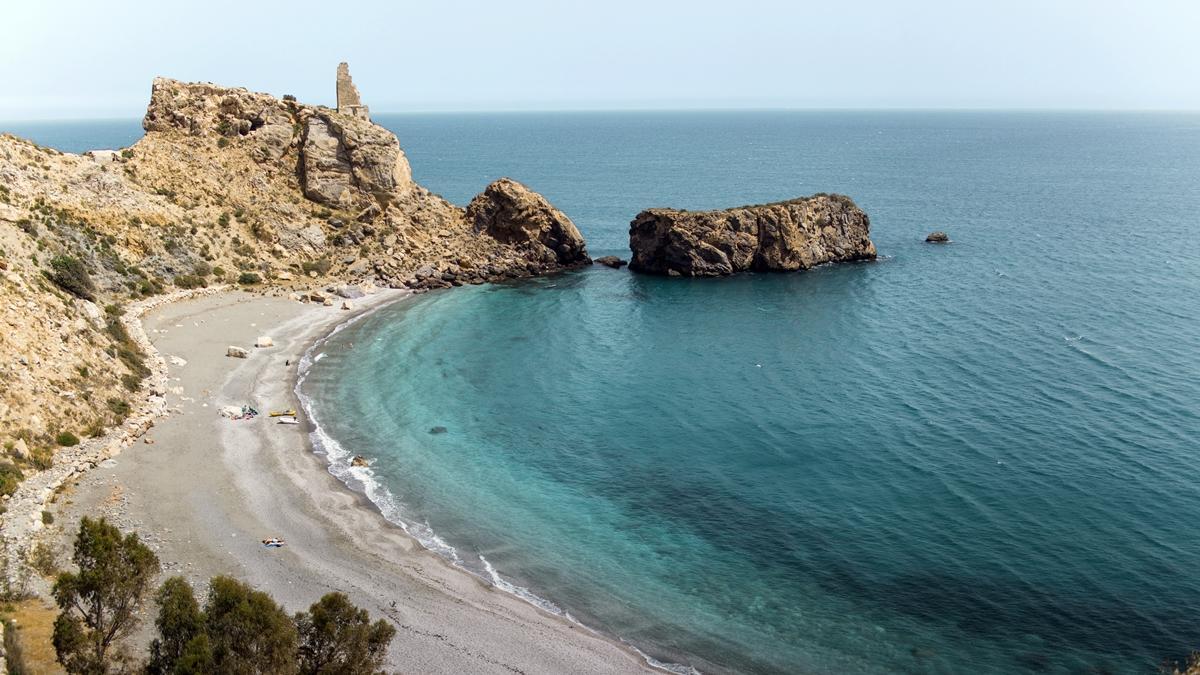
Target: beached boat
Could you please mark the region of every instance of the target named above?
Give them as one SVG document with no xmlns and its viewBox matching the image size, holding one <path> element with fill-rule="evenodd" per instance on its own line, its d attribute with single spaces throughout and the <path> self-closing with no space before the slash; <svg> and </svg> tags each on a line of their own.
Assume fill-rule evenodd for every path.
<svg viewBox="0 0 1200 675">
<path fill-rule="evenodd" d="M 272 411 L 269 413 L 270 417 L 296 417 L 296 412 L 293 408 L 285 411 Z"/>
</svg>

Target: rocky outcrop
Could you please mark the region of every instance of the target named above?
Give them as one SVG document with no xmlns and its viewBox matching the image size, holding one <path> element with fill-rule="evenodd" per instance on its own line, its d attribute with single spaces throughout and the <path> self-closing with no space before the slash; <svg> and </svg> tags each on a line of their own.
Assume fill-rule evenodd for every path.
<svg viewBox="0 0 1200 675">
<path fill-rule="evenodd" d="M 926 236 L 925 242 L 930 243 L 949 243 L 950 239 L 947 233 L 940 231 L 935 231 Z"/>
<path fill-rule="evenodd" d="M 117 320 L 118 309 L 184 289 L 237 283 L 253 289 L 286 286 L 288 292 L 333 307 L 336 301 L 311 289 L 353 284 L 359 288 L 408 287 L 420 290 L 511 279 L 552 272 L 587 260 L 584 242 L 569 219 L 537 195 L 513 182 L 492 186 L 476 202 L 472 214 L 414 183 L 397 137 L 363 116 L 237 88 L 156 78 L 143 124 L 146 134 L 130 148 L 79 155 L 62 152 L 0 133 L 0 448 L 29 480 L 68 451 L 56 445 L 58 432 L 97 437 L 128 419 L 146 365 Z"/>
<path fill-rule="evenodd" d="M 503 243 L 511 245 L 524 252 L 529 259 L 548 265 L 571 266 L 590 263 L 584 239 L 575 225 L 567 216 L 553 206 L 543 197 L 514 180 L 503 178 L 492 183 L 467 206 L 467 218 L 472 222 L 477 233 L 486 234 Z"/>
<path fill-rule="evenodd" d="M 846 196 L 820 194 L 810 197 L 770 204 L 715 211 L 692 211 L 669 209 L 650 209 L 639 214 L 630 225 L 631 270 L 644 273 L 678 276 L 719 276 L 748 271 L 791 271 L 807 269 L 823 263 L 873 259 L 877 254 L 869 235 L 869 217 Z"/>
</svg>

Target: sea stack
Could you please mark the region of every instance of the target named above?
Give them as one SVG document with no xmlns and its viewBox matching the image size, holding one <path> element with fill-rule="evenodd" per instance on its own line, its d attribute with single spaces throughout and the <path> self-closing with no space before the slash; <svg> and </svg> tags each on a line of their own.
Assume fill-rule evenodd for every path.
<svg viewBox="0 0 1200 675">
<path fill-rule="evenodd" d="M 876 249 L 869 235 L 869 218 L 850 198 L 842 195 L 818 194 L 813 196 L 769 204 L 710 211 L 693 211 L 670 209 L 650 209 L 639 213 L 630 225 L 631 271 L 651 274 L 698 277 L 721 276 L 742 272 L 793 271 L 806 269 L 825 263 L 875 259 Z"/>
</svg>

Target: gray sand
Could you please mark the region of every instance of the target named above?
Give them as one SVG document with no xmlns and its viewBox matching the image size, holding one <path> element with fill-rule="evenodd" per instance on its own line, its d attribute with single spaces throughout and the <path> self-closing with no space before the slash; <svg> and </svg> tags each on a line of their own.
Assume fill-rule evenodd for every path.
<svg viewBox="0 0 1200 675">
<path fill-rule="evenodd" d="M 125 530 L 137 530 L 157 549 L 166 575 L 181 574 L 203 594 L 209 577 L 227 573 L 269 592 L 291 613 L 305 608 L 325 593 L 339 590 L 377 617 L 387 616 L 399 630 L 389 655 L 389 669 L 426 673 L 625 673 L 651 670 L 635 652 L 536 608 L 447 563 L 423 548 L 327 472 L 323 459 L 309 451 L 306 425 L 285 426 L 266 416 L 268 409 L 300 408 L 291 390 L 297 361 L 310 342 L 353 314 L 349 311 L 235 292 L 165 306 L 144 319 L 146 332 L 168 361 L 171 379 L 168 403 L 175 412 L 163 419 L 145 436 L 154 443 L 137 443 L 116 458 L 116 467 L 98 467 L 77 484 L 58 519 L 65 529 L 64 546 L 82 514 L 106 515 Z M 252 404 L 264 415 L 253 421 L 234 421 L 218 416 L 220 405 Z M 355 301 L 356 311 L 401 297 L 394 290 Z M 225 357 L 228 344 L 251 349 L 248 360 Z M 282 537 L 288 544 L 280 549 L 263 548 L 261 539 Z M 274 348 L 253 349 L 258 335 L 273 337 Z M 171 356 L 185 359 L 183 367 L 171 363 Z"/>
</svg>

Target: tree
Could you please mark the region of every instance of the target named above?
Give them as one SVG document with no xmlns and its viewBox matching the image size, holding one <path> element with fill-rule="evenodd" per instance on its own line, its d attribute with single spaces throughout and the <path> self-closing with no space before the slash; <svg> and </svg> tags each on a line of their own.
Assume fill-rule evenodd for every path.
<svg viewBox="0 0 1200 675">
<path fill-rule="evenodd" d="M 211 660 L 211 651 L 205 631 L 205 618 L 196 600 L 191 587 L 182 577 L 172 577 L 162 584 L 155 598 L 159 610 L 155 624 L 159 636 L 152 641 L 150 648 L 150 659 L 147 672 L 156 675 L 184 672 L 203 672 L 194 668 L 208 664 Z"/>
<path fill-rule="evenodd" d="M 297 631 L 291 619 L 267 593 L 257 591 L 230 577 L 220 576 L 212 579 L 204 610 L 206 631 L 211 647 L 212 671 L 234 675 L 261 673 L 293 674 L 297 672 Z"/>
<path fill-rule="evenodd" d="M 368 612 L 353 605 L 343 593 L 329 593 L 324 596 L 306 612 L 298 613 L 294 618 L 300 637 L 299 666 L 301 675 L 373 675 L 380 673 L 387 648 L 396 633 L 395 628 L 382 619 L 372 624 Z"/>
<path fill-rule="evenodd" d="M 73 560 L 79 571 L 60 574 L 53 587 L 53 595 L 61 611 L 54 624 L 53 640 L 58 660 L 69 673 L 103 674 L 108 672 L 111 662 L 121 660 L 121 654 L 112 647 L 136 627 L 141 604 L 159 567 L 157 556 L 140 541 L 137 534 L 122 536 L 119 530 L 102 518 L 98 522 L 84 516 L 75 542 Z"/>
</svg>

